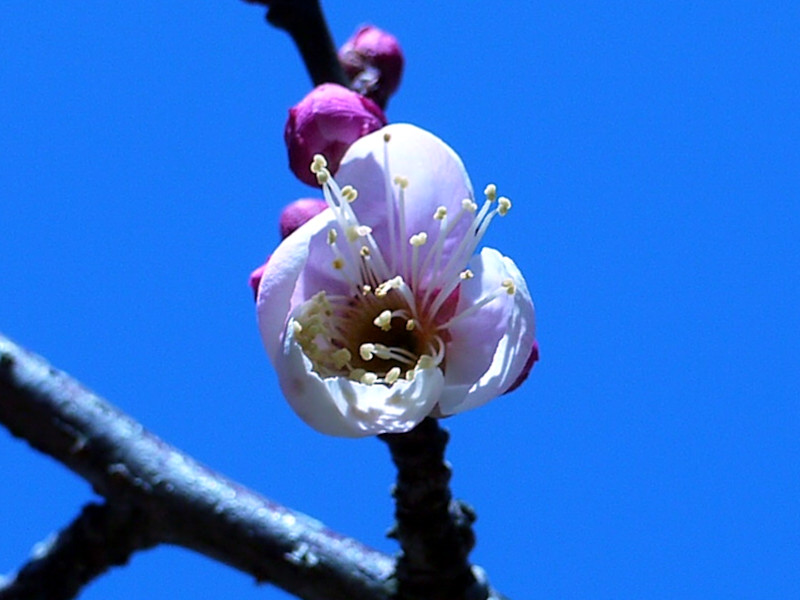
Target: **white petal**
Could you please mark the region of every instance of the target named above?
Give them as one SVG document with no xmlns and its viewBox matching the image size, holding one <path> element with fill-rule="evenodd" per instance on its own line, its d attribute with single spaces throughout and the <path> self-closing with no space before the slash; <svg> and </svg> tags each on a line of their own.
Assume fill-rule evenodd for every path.
<svg viewBox="0 0 800 600">
<path fill-rule="evenodd" d="M 311 363 L 295 340 L 292 328 L 288 326 L 282 351 L 274 361 L 281 389 L 293 410 L 309 425 L 322 433 L 342 437 L 361 437 L 386 433 L 396 433 L 408 431 L 430 414 L 439 399 L 443 386 L 443 375 L 437 367 L 418 371 L 413 381 L 398 380 L 391 388 L 381 384 L 367 385 L 341 377 L 322 378 L 311 369 Z"/>
<path fill-rule="evenodd" d="M 386 195 L 386 180 L 398 175 L 406 177 L 409 183 L 405 196 L 406 239 L 399 239 L 399 235 L 394 235 L 400 251 L 410 253 L 409 236 L 425 231 L 428 235 L 428 243 L 419 250 L 419 261 L 423 262 L 439 235 L 440 221 L 434 220 L 433 214 L 440 205 L 445 207 L 451 220 L 461 209 L 463 199 L 473 197 L 472 186 L 461 159 L 447 144 L 429 132 L 409 124 L 392 124 L 357 140 L 348 150 L 336 175 L 337 182 L 341 185 L 351 184 L 359 191 L 359 198 L 352 205 L 360 221 L 373 228 L 373 235 L 386 254 L 391 247 Z M 471 225 L 471 215 L 463 215 L 444 243 L 443 258 L 445 262 Z M 391 138 L 388 143 L 383 140 L 387 133 Z M 388 166 L 383 158 L 387 148 Z"/>
<path fill-rule="evenodd" d="M 285 239 L 270 257 L 263 272 L 259 287 L 257 299 L 257 313 L 258 323 L 263 342 L 268 354 L 273 361 L 281 348 L 282 342 L 281 338 L 289 316 L 294 308 L 306 300 L 306 296 L 312 295 L 318 291 L 305 284 L 308 278 L 307 265 L 312 246 L 311 239 L 318 238 L 331 226 L 333 216 L 330 210 L 326 210 L 313 218 Z"/>
<path fill-rule="evenodd" d="M 524 278 L 512 260 L 489 248 L 485 248 L 470 261 L 470 268 L 475 274 L 475 278 L 462 282 L 457 312 L 473 304 L 486 294 L 498 288 L 504 279 L 511 279 L 516 287 L 515 295 L 503 294 L 479 310 L 450 327 L 451 340 L 446 347 L 445 387 L 439 407 L 444 415 L 459 413 L 479 406 L 501 394 L 515 381 L 523 369 L 535 337 L 535 317 L 533 303 Z"/>
</svg>

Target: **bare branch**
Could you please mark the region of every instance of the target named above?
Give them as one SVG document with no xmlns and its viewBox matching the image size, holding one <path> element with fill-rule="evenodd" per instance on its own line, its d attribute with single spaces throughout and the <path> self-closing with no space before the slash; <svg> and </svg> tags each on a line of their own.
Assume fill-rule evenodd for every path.
<svg viewBox="0 0 800 600">
<path fill-rule="evenodd" d="M 89 504 L 67 528 L 38 545 L 30 562 L 10 579 L 0 585 L 0 600 L 68 600 L 76 596 L 83 586 L 113 566 L 124 565 L 135 551 L 152 547 L 156 542 L 152 537 L 145 516 L 138 510 L 120 506 Z"/>
<path fill-rule="evenodd" d="M 274 26 L 287 32 L 292 38 L 300 53 L 314 86 L 324 83 L 336 83 L 348 87 L 350 83 L 339 62 L 336 50 L 329 29 L 325 20 L 318 0 L 244 0 L 249 3 L 268 6 L 267 21 Z"/>
<path fill-rule="evenodd" d="M 389 599 L 394 560 L 356 541 L 332 532 L 314 519 L 272 502 L 206 468 L 146 430 L 140 424 L 34 354 L 30 354 L 0 334 L 0 421 L 15 435 L 25 439 L 34 448 L 48 454 L 82 476 L 119 511 L 127 510 L 148 522 L 149 542 L 165 542 L 193 549 L 254 576 L 258 581 L 270 582 L 299 597 L 311 600 Z M 100 575 L 103 564 L 96 564 L 91 576 Z M 107 565 L 116 564 L 111 553 L 106 558 Z M 6 596 L 17 598 L 33 598 L 37 596 Z"/>
</svg>

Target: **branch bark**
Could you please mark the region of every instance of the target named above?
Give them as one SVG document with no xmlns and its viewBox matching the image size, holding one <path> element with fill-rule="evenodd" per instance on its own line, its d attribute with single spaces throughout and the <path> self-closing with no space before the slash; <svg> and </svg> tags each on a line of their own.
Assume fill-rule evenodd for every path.
<svg viewBox="0 0 800 600">
<path fill-rule="evenodd" d="M 195 550 L 254 576 L 260 582 L 270 582 L 296 596 L 310 600 L 389 600 L 394 559 L 351 539 L 332 532 L 316 520 L 275 503 L 221 476 L 145 430 L 143 426 L 44 361 L 0 335 L 0 421 L 16 436 L 23 438 L 34 448 L 54 458 L 88 481 L 96 492 L 106 498 L 108 515 L 131 515 L 130 523 L 145 524 L 143 540 L 122 544 L 131 551 L 159 543 L 169 543 Z M 15 578 L 0 586 L 0 598 L 17 600 L 37 598 L 67 598 L 73 596 L 37 595 L 30 581 L 39 574 L 56 572 L 57 559 L 78 546 L 94 543 L 84 526 L 88 517 L 82 516 L 62 534 L 64 543 L 52 545 L 53 558 L 47 563 L 30 562 Z M 127 558 L 127 551 L 117 555 L 112 552 L 93 554 L 93 566 L 82 579 L 69 583 L 74 593 L 91 578 Z M 90 528 L 105 539 L 100 546 L 116 543 L 108 527 Z"/>
<path fill-rule="evenodd" d="M 349 88 L 350 81 L 341 67 L 331 35 L 318 0 L 244 0 L 249 3 L 262 5 L 268 7 L 266 19 L 272 25 L 287 32 L 292 38 L 300 53 L 306 68 L 315 86 L 325 83 L 337 83 Z"/>
</svg>

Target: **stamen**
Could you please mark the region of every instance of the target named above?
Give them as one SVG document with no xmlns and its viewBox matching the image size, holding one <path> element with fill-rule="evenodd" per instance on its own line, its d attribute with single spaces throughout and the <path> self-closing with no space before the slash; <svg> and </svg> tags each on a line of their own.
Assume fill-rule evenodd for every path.
<svg viewBox="0 0 800 600">
<path fill-rule="evenodd" d="M 398 175 L 393 178 L 393 182 L 397 185 L 403 190 L 407 188 L 409 184 L 409 180 L 405 177 L 400 175 Z"/>
<path fill-rule="evenodd" d="M 380 328 L 384 331 L 389 331 L 391 328 L 391 324 L 392 314 L 390 310 L 384 310 L 373 320 L 373 324 Z"/>
<path fill-rule="evenodd" d="M 327 167 L 327 161 L 322 154 L 314 154 L 310 168 L 311 172 L 316 174 L 322 169 Z"/>
<path fill-rule="evenodd" d="M 383 138 L 384 142 L 389 142 L 391 138 L 391 135 L 388 133 L 384 133 Z"/>
<path fill-rule="evenodd" d="M 327 240 L 329 245 L 334 245 L 338 237 L 338 234 L 336 230 L 332 228 L 328 232 L 328 236 Z"/>
<path fill-rule="evenodd" d="M 459 274 L 460 279 L 465 280 L 473 279 L 474 278 L 474 274 L 470 269 L 466 269 Z"/>
<path fill-rule="evenodd" d="M 370 361 L 374 358 L 376 345 L 372 343 L 363 343 L 359 349 L 359 353 L 362 359 L 366 361 Z"/>
<path fill-rule="evenodd" d="M 490 203 L 495 201 L 497 192 L 495 184 L 488 184 L 485 188 L 484 193 L 487 199 Z"/>
<path fill-rule="evenodd" d="M 376 383 L 378 377 L 375 373 L 371 372 L 365 372 L 361 377 L 360 382 L 370 386 Z"/>
<path fill-rule="evenodd" d="M 511 208 L 511 204 L 510 200 L 506 197 L 500 197 L 498 200 L 498 207 L 497 211 L 500 216 L 505 216 Z"/>
<path fill-rule="evenodd" d="M 468 212 L 473 213 L 478 209 L 477 204 L 473 200 L 469 198 L 465 198 L 462 202 L 462 209 Z"/>
<path fill-rule="evenodd" d="M 332 262 L 332 265 L 334 269 L 338 270 L 342 270 L 344 268 L 345 264 L 344 260 L 340 257 L 336 257 Z"/>
<path fill-rule="evenodd" d="M 360 250 L 360 255 L 365 258 L 371 257 L 370 256 L 370 249 L 366 246 L 362 246 Z"/>
<path fill-rule="evenodd" d="M 340 369 L 350 362 L 352 358 L 350 351 L 345 348 L 341 348 L 332 354 L 332 358 L 336 367 Z"/>
<path fill-rule="evenodd" d="M 504 288 L 509 295 L 514 295 L 515 291 L 515 285 L 513 281 L 509 278 L 510 279 L 504 279 L 501 283 L 501 287 Z"/>
<path fill-rule="evenodd" d="M 418 369 L 427 369 L 436 366 L 434 359 L 431 355 L 424 354 L 419 357 L 416 367 Z"/>
<path fill-rule="evenodd" d="M 391 385 L 397 381 L 401 373 L 401 369 L 396 366 L 390 369 L 385 376 L 384 379 L 387 384 Z"/>
<path fill-rule="evenodd" d="M 439 206 L 436 210 L 434 214 L 434 219 L 436 220 L 443 221 L 447 214 L 447 210 L 445 206 Z"/>
<path fill-rule="evenodd" d="M 323 185 L 327 183 L 330 178 L 330 172 L 326 168 L 322 168 L 316 172 L 316 179 L 319 185 Z"/>
<path fill-rule="evenodd" d="M 405 327 L 407 331 L 412 331 L 416 328 L 417 322 L 413 319 L 408 319 Z"/>
<path fill-rule="evenodd" d="M 427 232 L 420 232 L 420 233 L 413 235 L 409 238 L 410 245 L 416 247 L 420 247 L 424 245 L 427 241 Z"/>
<path fill-rule="evenodd" d="M 350 203 L 354 202 L 358 196 L 358 192 L 353 186 L 349 185 L 345 185 L 341 190 L 342 195 L 345 200 Z"/>
</svg>

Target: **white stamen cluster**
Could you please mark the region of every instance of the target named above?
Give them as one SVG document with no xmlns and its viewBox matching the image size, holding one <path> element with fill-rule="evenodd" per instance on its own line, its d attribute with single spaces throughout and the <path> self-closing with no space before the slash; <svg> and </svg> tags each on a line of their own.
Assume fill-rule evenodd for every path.
<svg viewBox="0 0 800 600">
<path fill-rule="evenodd" d="M 323 290 L 304 303 L 292 321 L 293 334 L 318 374 L 324 377 L 345 375 L 366 385 L 383 384 L 391 387 L 404 374 L 405 379 L 412 380 L 418 370 L 444 366 L 446 329 L 503 294 L 515 294 L 514 281 L 507 279 L 496 289 L 446 318 L 440 316 L 441 309 L 460 284 L 475 278 L 474 273 L 465 267 L 495 215 L 506 216 L 512 205 L 506 197 L 497 197 L 496 185 L 490 184 L 484 190 L 486 200 L 480 209 L 472 198 L 464 198 L 459 211 L 451 216 L 445 206 L 438 207 L 432 216 L 432 228 L 408 236 L 406 230 L 405 195 L 412 182 L 404 176 L 387 177 L 386 190 L 390 247 L 379 247 L 372 234 L 372 228 L 360 223 L 350 205 L 358 198 L 357 190 L 349 185 L 340 188 L 330 173 L 324 156 L 315 155 L 310 168 L 322 187 L 325 198 L 337 221 L 337 226 L 327 231 L 327 242 L 333 254 L 331 265 L 352 287 L 351 295 L 329 296 Z M 456 247 L 445 261 L 444 244 L 458 223 L 465 218 L 472 220 Z M 390 137 L 385 134 L 384 169 L 388 175 L 388 144 Z M 420 253 L 432 237 L 434 241 L 421 260 Z M 410 248 L 400 240 L 407 240 Z"/>
</svg>

